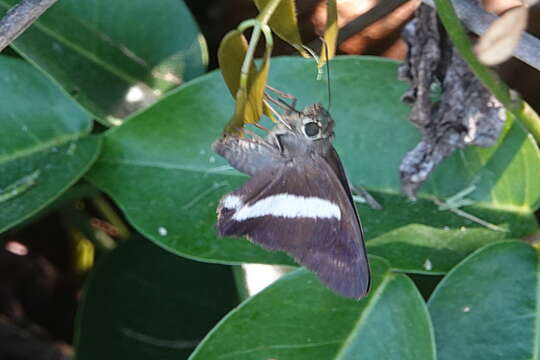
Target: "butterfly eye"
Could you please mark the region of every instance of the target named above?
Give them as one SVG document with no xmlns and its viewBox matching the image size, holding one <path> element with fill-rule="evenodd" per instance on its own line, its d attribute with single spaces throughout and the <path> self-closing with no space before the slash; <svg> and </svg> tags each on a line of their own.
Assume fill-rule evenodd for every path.
<svg viewBox="0 0 540 360">
<path fill-rule="evenodd" d="M 320 131 L 320 129 L 316 122 L 309 122 L 304 125 L 304 133 L 309 137 L 314 137 L 318 135 Z"/>
</svg>

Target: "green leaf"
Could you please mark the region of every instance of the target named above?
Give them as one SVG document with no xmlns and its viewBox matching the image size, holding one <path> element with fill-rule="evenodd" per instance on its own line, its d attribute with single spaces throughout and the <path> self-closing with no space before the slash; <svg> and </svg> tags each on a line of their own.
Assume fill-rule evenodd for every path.
<svg viewBox="0 0 540 360">
<path fill-rule="evenodd" d="M 162 0 L 158 2 L 151 0 L 61 0 L 42 16 L 12 44 L 18 52 L 49 75 L 90 112 L 106 123 L 116 123 L 113 118 L 121 118 L 155 101 L 159 94 L 201 74 L 205 71 L 207 58 L 205 41 L 189 11 L 181 0 Z M 19 1 L 13 0 L 0 0 L 0 13 L 4 13 Z"/>
<path fill-rule="evenodd" d="M 20 60 L 0 56 L 0 228 L 1 232 L 33 215 L 62 194 L 65 190 L 82 176 L 97 157 L 102 139 L 96 136 L 84 137 L 91 130 L 91 121 L 87 114 L 48 79 L 34 68 Z"/>
<path fill-rule="evenodd" d="M 537 250 L 524 243 L 515 241 L 506 241 L 486 246 L 477 251 L 457 266 L 441 281 L 429 300 L 429 309 L 435 331 L 438 356 L 440 360 L 453 359 L 467 360 L 520 359 L 537 359 L 540 355 L 540 351 L 538 347 L 540 315 L 539 309 L 539 263 Z"/>
<path fill-rule="evenodd" d="M 180 258 L 169 253 L 144 239 L 132 238 L 105 257 L 94 269 L 86 288 L 83 304 L 79 309 L 75 342 L 76 360 L 95 359 L 176 359 L 186 359 L 210 328 L 237 303 L 237 297 L 231 269 L 220 265 L 199 263 Z"/>
<path fill-rule="evenodd" d="M 212 73 L 193 82 L 131 119 L 124 126 L 107 131 L 103 154 L 87 178 L 113 197 L 126 214 L 129 221 L 143 234 L 168 249 L 182 255 L 205 260 L 230 263 L 248 262 L 290 264 L 291 260 L 282 254 L 265 251 L 243 239 L 217 238 L 215 227 L 217 203 L 220 197 L 244 183 L 248 178 L 224 167 L 225 161 L 210 151 L 211 143 L 220 136 L 222 127 L 232 110 L 233 104 L 219 74 Z M 441 211 L 425 194 L 413 203 L 400 193 L 398 170 L 401 159 L 417 142 L 420 135 L 407 120 L 407 107 L 398 102 L 406 86 L 396 80 L 397 64 L 392 61 L 367 57 L 340 57 L 331 62 L 334 85 L 332 114 L 336 122 L 336 146 L 352 183 L 365 186 L 384 207 L 381 212 L 360 204 L 359 209 L 368 242 L 389 232 L 413 224 L 423 224 L 434 229 L 485 229 L 481 226 L 448 211 Z M 451 172 L 437 178 L 436 196 L 452 195 L 456 184 L 466 185 L 471 177 L 470 158 L 479 158 L 473 170 L 489 179 L 478 185 L 481 203 L 464 209 L 477 216 L 509 229 L 505 236 L 522 236 L 536 230 L 536 222 L 532 210 L 540 198 L 540 191 L 536 179 L 540 178 L 540 159 L 536 145 L 514 124 L 502 140 L 500 146 L 484 150 L 481 158 L 475 149 L 460 151 L 450 158 Z M 314 62 L 295 58 L 275 58 L 268 84 L 298 97 L 301 106 L 326 99 L 326 85 L 315 80 L 317 70 Z M 475 249 L 460 242 L 450 242 L 437 231 L 424 235 L 424 245 L 416 244 L 414 228 L 410 235 L 400 238 L 394 237 L 395 251 L 390 251 L 390 243 L 385 244 L 385 250 L 377 254 L 388 258 L 394 267 L 406 266 L 406 270 L 424 272 L 425 258 L 413 255 L 419 246 L 429 246 L 434 252 L 451 245 L 455 256 L 437 271 L 445 271 L 460 257 Z M 397 251 L 405 242 L 410 252 L 402 255 Z M 169 229 L 166 236 L 159 235 L 160 226 Z M 404 264 L 403 256 L 418 260 Z M 492 234 L 488 239 L 497 240 L 501 234 Z"/>
<path fill-rule="evenodd" d="M 374 282 L 369 296 L 361 301 L 342 298 L 327 289 L 308 271 L 301 269 L 287 275 L 257 295 L 247 300 L 225 317 L 202 342 L 190 358 L 192 360 L 234 359 L 238 360 L 273 359 L 287 360 L 318 359 L 359 359 L 359 354 L 366 359 L 421 359 L 426 360 L 435 359 L 432 329 L 425 304 L 411 280 L 404 275 L 392 273 L 387 263 L 381 259 L 370 258 Z"/>
</svg>

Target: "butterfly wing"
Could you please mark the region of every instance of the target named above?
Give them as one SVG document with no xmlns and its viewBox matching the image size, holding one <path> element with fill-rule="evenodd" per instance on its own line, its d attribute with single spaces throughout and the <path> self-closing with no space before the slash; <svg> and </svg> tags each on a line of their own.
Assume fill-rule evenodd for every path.
<svg viewBox="0 0 540 360">
<path fill-rule="evenodd" d="M 359 298 L 365 295 L 369 289 L 370 281 L 369 267 L 363 241 L 363 233 L 348 190 L 347 180 L 339 178 L 334 166 L 329 165 L 326 159 L 314 157 L 311 161 L 296 162 L 292 161 L 271 172 L 258 173 L 239 189 L 224 196 L 218 209 L 218 228 L 222 236 L 246 236 L 256 243 L 268 249 L 286 251 L 298 262 L 316 273 L 321 280 L 338 293 L 348 297 Z"/>
</svg>

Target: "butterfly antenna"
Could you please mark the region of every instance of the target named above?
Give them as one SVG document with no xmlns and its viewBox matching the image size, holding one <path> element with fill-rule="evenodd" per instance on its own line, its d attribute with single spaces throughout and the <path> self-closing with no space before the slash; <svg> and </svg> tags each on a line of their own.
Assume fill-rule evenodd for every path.
<svg viewBox="0 0 540 360">
<path fill-rule="evenodd" d="M 329 56 L 328 47 L 324 39 L 325 38 L 321 38 L 325 51 L 326 63 L 327 77 L 327 81 L 328 101 L 328 111 L 330 110 L 332 103 L 331 91 L 330 78 L 330 73 Z"/>
<path fill-rule="evenodd" d="M 314 50 L 305 45 L 302 45 L 302 46 L 310 55 L 315 61 L 317 65 L 317 71 L 316 80 L 319 81 L 321 80 L 323 71 L 322 70 L 319 65 L 321 60 L 321 58 L 316 54 Z M 320 40 L 324 42 L 324 39 L 321 37 L 318 38 L 322 39 Z"/>
</svg>

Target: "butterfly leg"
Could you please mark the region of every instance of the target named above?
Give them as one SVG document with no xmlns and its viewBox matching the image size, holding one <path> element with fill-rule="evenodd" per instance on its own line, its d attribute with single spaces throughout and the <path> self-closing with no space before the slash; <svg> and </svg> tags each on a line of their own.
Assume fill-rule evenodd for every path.
<svg viewBox="0 0 540 360">
<path fill-rule="evenodd" d="M 263 140 L 257 139 L 249 139 L 234 135 L 228 135 L 214 142 L 212 147 L 215 152 L 226 159 L 235 169 L 252 176 L 282 165 L 285 160 L 282 156 L 278 148 L 271 144 Z"/>
<path fill-rule="evenodd" d="M 271 91 L 277 94 L 280 98 L 281 99 L 276 100 L 271 97 L 270 95 L 266 94 L 265 94 L 267 99 L 271 102 L 285 110 L 286 110 L 286 114 L 290 114 L 297 111 L 295 108 L 296 108 L 297 98 L 293 95 L 284 92 L 272 87 L 266 84 L 266 88 Z M 292 104 L 287 104 L 282 98 L 288 99 L 292 99 Z"/>
<path fill-rule="evenodd" d="M 354 201 L 360 203 L 366 203 L 373 209 L 378 210 L 382 210 L 383 206 L 362 186 L 354 186 L 349 181 L 349 187 L 353 194 L 352 196 Z"/>
</svg>

